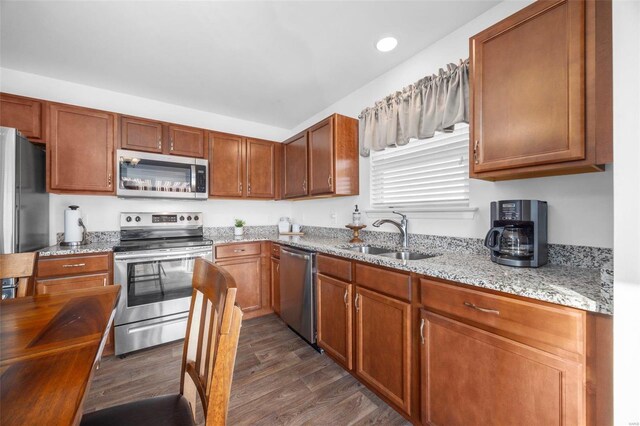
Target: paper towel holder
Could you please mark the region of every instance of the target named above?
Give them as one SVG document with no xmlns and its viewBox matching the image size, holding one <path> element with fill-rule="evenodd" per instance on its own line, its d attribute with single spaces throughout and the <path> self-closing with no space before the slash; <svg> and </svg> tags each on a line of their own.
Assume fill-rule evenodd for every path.
<svg viewBox="0 0 640 426">
<path fill-rule="evenodd" d="M 70 241 L 68 242 L 64 241 L 60 242 L 60 246 L 71 247 L 75 247 L 88 244 L 87 235 L 87 230 L 82 220 L 82 218 L 78 218 L 78 226 L 82 227 L 83 231 L 82 232 L 82 240 L 80 241 Z M 70 206 L 68 207 L 72 210 L 76 210 L 80 207 L 76 206 Z"/>
</svg>

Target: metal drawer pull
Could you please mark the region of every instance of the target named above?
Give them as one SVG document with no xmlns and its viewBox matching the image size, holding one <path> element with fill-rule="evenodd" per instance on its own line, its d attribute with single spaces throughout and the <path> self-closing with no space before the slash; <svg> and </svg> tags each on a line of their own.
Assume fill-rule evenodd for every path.
<svg viewBox="0 0 640 426">
<path fill-rule="evenodd" d="M 244 249 L 234 249 L 233 252 L 236 253 L 244 252 L 246 250 Z"/>
<path fill-rule="evenodd" d="M 355 305 L 356 311 L 359 311 L 359 302 L 358 304 L 359 299 L 359 295 L 360 294 L 356 293 L 355 300 Z"/>
<path fill-rule="evenodd" d="M 498 310 L 491 309 L 479 307 L 472 303 L 468 302 L 465 301 L 463 304 L 468 307 L 482 312 L 487 313 L 498 315 L 500 314 L 500 311 Z"/>
<path fill-rule="evenodd" d="M 87 265 L 84 263 L 78 263 L 76 264 L 66 264 L 62 265 L 63 268 L 78 267 L 82 267 Z"/>
<path fill-rule="evenodd" d="M 329 176 L 328 179 L 328 186 L 331 187 L 332 187 L 332 176 Z"/>
<path fill-rule="evenodd" d="M 424 332 L 425 320 L 426 319 L 422 318 L 420 324 L 420 338 L 421 344 L 424 344 L 425 342 Z"/>
<path fill-rule="evenodd" d="M 349 290 L 345 289 L 344 296 L 343 295 L 344 304 L 347 305 L 348 305 L 347 297 L 348 295 L 348 291 Z"/>
</svg>

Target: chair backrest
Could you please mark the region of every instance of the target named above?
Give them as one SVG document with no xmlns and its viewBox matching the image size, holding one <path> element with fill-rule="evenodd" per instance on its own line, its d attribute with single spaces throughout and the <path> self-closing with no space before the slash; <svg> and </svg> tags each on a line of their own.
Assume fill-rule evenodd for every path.
<svg viewBox="0 0 640 426">
<path fill-rule="evenodd" d="M 23 297 L 32 293 L 30 288 L 32 283 L 32 277 L 34 272 L 34 268 L 36 256 L 35 252 L 26 253 L 4 254 L 0 255 L 0 279 L 14 278 L 18 280 L 17 297 Z"/>
<path fill-rule="evenodd" d="M 194 420 L 196 407 L 196 396 L 201 400 L 207 426 L 225 424 L 228 408 L 228 404 L 243 312 L 235 304 L 237 289 L 234 279 L 227 271 L 203 259 L 197 259 L 194 266 L 192 299 L 184 347 L 180 391 L 190 403 Z"/>
</svg>

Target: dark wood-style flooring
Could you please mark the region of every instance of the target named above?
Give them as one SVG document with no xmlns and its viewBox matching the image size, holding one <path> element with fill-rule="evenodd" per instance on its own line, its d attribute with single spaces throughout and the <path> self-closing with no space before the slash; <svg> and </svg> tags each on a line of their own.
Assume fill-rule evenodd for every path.
<svg viewBox="0 0 640 426">
<path fill-rule="evenodd" d="M 409 424 L 406 420 L 329 358 L 316 352 L 285 326 L 283 322 L 274 315 L 243 321 L 231 394 L 228 425 L 262 424 L 267 425 L 296 425 L 301 424 L 342 425 L 359 424 L 402 425 Z M 140 399 L 178 392 L 182 349 L 182 341 L 131 354 L 123 360 L 113 357 L 103 360 L 100 368 L 96 373 L 85 403 L 86 412 Z M 203 422 L 200 413 L 198 421 Z"/>
</svg>

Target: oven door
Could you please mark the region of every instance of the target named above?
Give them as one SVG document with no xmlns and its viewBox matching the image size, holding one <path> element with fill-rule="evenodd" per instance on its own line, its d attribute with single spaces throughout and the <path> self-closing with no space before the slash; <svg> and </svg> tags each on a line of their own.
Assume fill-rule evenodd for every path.
<svg viewBox="0 0 640 426">
<path fill-rule="evenodd" d="M 212 247 L 206 247 L 175 249 L 164 251 L 146 251 L 122 253 L 116 253 L 114 257 L 114 282 L 123 286 L 116 313 L 115 322 L 116 326 L 189 311 L 192 291 L 192 279 L 194 263 L 197 258 L 212 260 Z"/>
<path fill-rule="evenodd" d="M 117 157 L 118 161 L 117 168 L 117 195 L 121 197 L 143 197 L 197 199 L 208 199 L 208 161 L 203 159 L 181 157 L 124 150 L 117 150 Z"/>
</svg>

